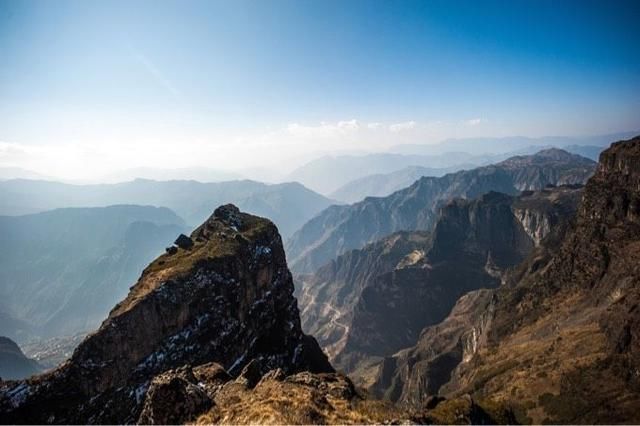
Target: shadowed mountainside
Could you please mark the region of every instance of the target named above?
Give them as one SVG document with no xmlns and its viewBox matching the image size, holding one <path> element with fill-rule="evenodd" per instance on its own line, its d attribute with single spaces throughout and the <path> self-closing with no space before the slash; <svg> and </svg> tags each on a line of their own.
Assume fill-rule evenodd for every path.
<svg viewBox="0 0 640 426">
<path fill-rule="evenodd" d="M 26 357 L 18 345 L 9 338 L 0 336 L 0 379 L 7 380 L 21 379 L 29 377 L 42 371 L 42 367 L 35 361 Z"/>
<path fill-rule="evenodd" d="M 432 234 L 424 232 L 400 232 L 357 250 L 346 253 L 318 270 L 315 275 L 302 277 L 300 296 L 301 316 L 304 329 L 317 337 L 336 367 L 352 375 L 357 382 L 364 385 L 370 378 L 364 373 L 368 365 L 414 343 L 425 326 L 440 322 L 447 316 L 459 297 L 472 290 L 499 287 L 506 271 L 521 262 L 546 235 L 574 214 L 581 192 L 580 187 L 556 187 L 537 192 L 527 191 L 517 197 L 491 192 L 475 200 L 455 199 L 443 207 Z"/>
<path fill-rule="evenodd" d="M 352 249 L 356 249 L 399 230 L 430 230 L 436 218 L 439 207 L 448 200 L 455 198 L 474 198 L 490 191 L 495 191 L 516 196 L 520 191 L 541 189 L 548 185 L 583 184 L 595 171 L 595 163 L 585 158 L 556 149 L 550 149 L 528 156 L 517 156 L 493 165 L 446 175 L 442 177 L 423 177 L 410 186 L 383 198 L 370 197 L 356 204 L 343 206 L 331 206 L 309 221 L 287 241 L 287 251 L 292 271 L 299 273 L 311 273 L 331 259 Z"/>
<path fill-rule="evenodd" d="M 640 301 L 640 136 L 631 140 L 615 143 L 601 155 L 597 173 L 588 181 L 574 224 L 557 229 L 520 265 L 507 276 L 504 285 L 497 289 L 473 292 L 460 299 L 450 315 L 442 323 L 426 328 L 415 346 L 397 353 L 379 364 L 373 390 L 406 404 L 419 405 L 435 394 L 450 397 L 471 392 L 476 400 L 485 400 L 485 406 L 504 407 L 517 414 L 520 422 L 585 423 L 638 423 L 640 410 L 640 382 L 636 373 L 640 368 L 640 314 L 638 308 Z"/>
</svg>

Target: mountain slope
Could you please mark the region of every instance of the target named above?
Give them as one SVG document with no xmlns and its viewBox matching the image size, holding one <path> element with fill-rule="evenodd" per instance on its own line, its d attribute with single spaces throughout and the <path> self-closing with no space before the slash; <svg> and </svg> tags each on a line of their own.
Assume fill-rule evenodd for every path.
<svg viewBox="0 0 640 426">
<path fill-rule="evenodd" d="M 640 410 L 640 382 L 636 373 L 640 368 L 640 314 L 637 308 L 640 301 L 640 191 L 640 136 L 631 140 L 615 143 L 601 155 L 597 173 L 588 181 L 574 224 L 559 229 L 507 277 L 505 285 L 496 290 L 472 293 L 462 298 L 446 320 L 423 331 L 417 345 L 388 358 L 379 366 L 377 380 L 372 388 L 384 391 L 389 396 L 409 404 L 420 404 L 433 394 L 453 396 L 469 392 L 495 407 L 507 407 L 518 415 L 518 421 L 562 423 L 638 423 Z M 449 359 L 446 370 L 442 371 L 441 359 Z"/>
<path fill-rule="evenodd" d="M 330 198 L 348 203 L 353 203 L 362 200 L 367 196 L 382 197 L 387 196 L 398 190 L 409 186 L 423 176 L 433 176 L 437 177 L 449 173 L 466 168 L 464 164 L 458 167 L 440 168 L 430 168 L 418 166 L 411 166 L 386 174 L 374 174 L 359 178 L 349 182 L 339 188 L 330 194 Z"/>
<path fill-rule="evenodd" d="M 362 155 L 325 156 L 310 162 L 298 168 L 289 174 L 288 179 L 292 181 L 296 181 L 322 194 L 330 194 L 349 182 L 373 174 L 383 174 L 395 172 L 409 166 L 418 166 L 430 168 L 442 168 L 455 167 L 459 169 L 465 165 L 475 165 L 486 164 L 492 160 L 490 156 L 474 156 L 461 152 L 447 152 L 439 155 L 406 155 L 390 153 L 381 153 Z"/>
<path fill-rule="evenodd" d="M 433 224 L 437 210 L 441 204 L 452 198 L 474 198 L 486 192 L 493 191 L 514 195 L 523 190 L 541 189 L 550 183 L 554 185 L 584 183 L 595 169 L 595 162 L 554 148 L 529 156 L 516 156 L 494 165 L 459 172 L 439 177 L 423 177 L 409 187 L 382 198 L 367 198 L 361 202 L 345 206 L 331 206 L 308 222 L 287 241 L 287 250 L 292 270 L 298 273 L 310 273 L 331 259 L 351 249 L 357 248 L 399 230 L 429 230 Z"/>
<path fill-rule="evenodd" d="M 493 192 L 474 200 L 453 200 L 443 208 L 432 234 L 424 232 L 400 232 L 357 250 L 350 251 L 318 270 L 315 275 L 303 278 L 300 297 L 301 315 L 305 331 L 315 334 L 336 367 L 350 374 L 360 384 L 369 380 L 362 371 L 371 363 L 414 343 L 425 326 L 443 321 L 460 296 L 472 290 L 499 286 L 506 271 L 523 260 L 549 231 L 574 212 L 581 192 L 579 188 L 559 187 L 513 197 Z"/>
<path fill-rule="evenodd" d="M 0 336 L 0 379 L 6 380 L 15 379 L 22 379 L 36 374 L 42 370 L 42 367 L 35 361 L 26 357 L 18 345 L 9 338 Z"/>
<path fill-rule="evenodd" d="M 297 183 L 287 183 L 270 185 L 248 180 L 211 183 L 204 183 L 193 181 L 156 181 L 139 179 L 135 181 L 115 184 L 89 185 L 72 185 L 54 182 L 21 180 L 0 182 L 0 214 L 11 215 L 20 215 L 58 208 L 77 207 L 100 207 L 118 204 L 150 205 L 169 208 L 185 219 L 188 225 L 195 226 L 205 220 L 213 209 L 220 204 L 231 202 L 255 214 L 271 217 L 280 228 L 285 236 L 289 235 L 317 213 L 331 204 L 330 200 L 312 191 Z"/>
<path fill-rule="evenodd" d="M 114 303 L 126 295 L 128 288 L 136 279 L 146 264 L 165 249 L 185 228 L 182 219 L 166 208 L 135 206 L 112 206 L 104 208 L 86 208 L 60 209 L 37 214 L 15 217 L 0 217 L 0 240 L 4 241 L 0 248 L 0 311 L 17 321 L 22 321 L 24 328 L 2 331 L 23 339 L 34 334 L 42 337 L 55 336 L 95 329 Z"/>
<path fill-rule="evenodd" d="M 27 423 L 123 423 L 136 422 L 146 404 L 145 395 L 153 399 L 172 392 L 153 379 L 171 369 L 202 365 L 196 374 L 204 374 L 213 387 L 216 378 L 228 374 L 209 363 L 219 363 L 234 376 L 243 371 L 246 380 L 250 382 L 270 370 L 280 368 L 285 375 L 299 371 L 328 372 L 333 370 L 313 338 L 304 335 L 301 330 L 291 276 L 287 268 L 281 240 L 276 227 L 268 220 L 240 213 L 235 206 L 219 207 L 208 220 L 191 234 L 192 247 L 164 254 L 151 263 L 125 299 L 115 306 L 98 331 L 86 338 L 76 350 L 70 360 L 54 371 L 28 381 L 3 383 L 0 389 L 0 421 Z M 174 385 L 185 384 L 184 392 L 195 393 L 193 402 L 203 411 L 212 404 L 202 388 L 173 380 Z M 176 405 L 174 414 L 181 415 Z"/>
</svg>

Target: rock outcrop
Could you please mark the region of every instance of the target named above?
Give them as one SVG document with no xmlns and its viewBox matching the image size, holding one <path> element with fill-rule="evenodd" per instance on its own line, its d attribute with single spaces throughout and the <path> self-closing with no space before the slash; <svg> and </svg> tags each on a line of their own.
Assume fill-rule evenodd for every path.
<svg viewBox="0 0 640 426">
<path fill-rule="evenodd" d="M 303 330 L 316 336 L 335 366 L 351 375 L 358 385 L 369 387 L 377 380 L 378 372 L 370 366 L 402 349 L 415 344 L 425 326 L 441 322 L 448 315 L 458 299 L 467 292 L 483 288 L 494 288 L 501 285 L 509 269 L 519 264 L 549 232 L 574 215 L 581 195 L 580 186 L 551 187 L 537 192 L 526 192 L 517 197 L 491 192 L 475 200 L 455 199 L 443 207 L 433 232 L 403 232 L 394 234 L 362 249 L 349 252 L 323 267 L 314 275 L 300 277 L 300 301 Z M 390 384 L 386 383 L 378 394 L 384 397 Z M 420 375 L 415 380 L 426 381 Z M 448 368 L 444 365 L 438 371 Z"/>
<path fill-rule="evenodd" d="M 368 197 L 362 201 L 348 206 L 331 206 L 309 221 L 287 241 L 287 249 L 291 269 L 296 273 L 312 273 L 332 259 L 353 249 L 359 249 L 370 243 L 401 230 L 431 230 L 441 205 L 455 198 L 473 199 L 492 190 L 510 195 L 516 195 L 525 190 L 539 190 L 548 185 L 584 184 L 595 170 L 596 162 L 558 149 L 548 149 L 531 156 L 517 156 L 493 165 L 453 173 L 440 177 L 423 177 L 410 186 L 383 198 Z"/>
<path fill-rule="evenodd" d="M 505 278 L 505 284 L 497 289 L 471 293 L 462 298 L 445 321 L 424 330 L 416 346 L 396 354 L 378 366 L 377 389 L 391 398 L 412 405 L 424 404 L 434 395 L 453 397 L 470 394 L 486 406 L 507 408 L 519 422 L 586 423 L 639 423 L 640 417 L 640 275 L 640 136 L 631 140 L 615 143 L 601 155 L 597 172 L 588 182 L 574 222 L 554 229 L 528 257 Z M 449 367 L 441 369 L 443 361 Z"/>
<path fill-rule="evenodd" d="M 156 415 L 162 422 L 187 421 L 197 411 L 204 411 L 211 402 L 204 391 L 190 385 L 199 374 L 214 374 L 205 365 L 215 361 L 233 376 L 238 375 L 248 363 L 253 362 L 259 376 L 279 367 L 286 375 L 302 371 L 317 373 L 334 371 L 314 339 L 302 333 L 291 275 L 287 267 L 280 236 L 275 226 L 268 220 L 242 213 L 233 205 L 218 208 L 208 220 L 191 234 L 193 247 L 162 255 L 149 265 L 123 301 L 116 305 L 99 329 L 80 344 L 69 361 L 51 372 L 22 382 L 3 382 L 0 388 L 0 422 L 5 423 L 129 423 L 149 420 Z M 152 402 L 164 396 L 186 400 L 175 412 L 164 412 Z M 196 366 L 191 376 L 187 366 Z M 166 373 L 170 371 L 179 371 L 172 376 Z"/>
</svg>

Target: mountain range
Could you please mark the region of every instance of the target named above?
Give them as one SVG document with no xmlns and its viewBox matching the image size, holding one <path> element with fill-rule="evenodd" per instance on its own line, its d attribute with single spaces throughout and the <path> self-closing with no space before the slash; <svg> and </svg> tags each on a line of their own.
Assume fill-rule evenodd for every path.
<svg viewBox="0 0 640 426">
<path fill-rule="evenodd" d="M 33 337 L 45 337 L 60 336 L 93 329 L 97 327 L 114 303 L 122 298 L 147 264 L 173 242 L 178 235 L 186 230 L 184 221 L 169 209 L 163 208 L 121 205 L 102 208 L 78 208 L 60 209 L 37 214 L 13 217 L 0 216 L 0 239 L 3 243 L 0 247 L 0 311 L 5 318 L 0 325 L 0 334 L 24 342 Z"/>
<path fill-rule="evenodd" d="M 214 208 L 222 203 L 232 202 L 255 214 L 272 218 L 278 225 L 285 236 L 289 235 L 317 213 L 331 204 L 331 200 L 311 191 L 297 183 L 287 183 L 270 185 L 249 180 L 211 183 L 203 183 L 195 181 L 157 181 L 139 179 L 119 184 L 75 185 L 47 181 L 15 180 L 0 182 L 0 215 L 21 215 L 59 208 L 74 207 L 101 207 L 119 204 L 150 205 L 169 208 L 185 220 L 187 224 L 194 227 L 206 219 Z"/>
<path fill-rule="evenodd" d="M 300 293 L 301 319 L 305 331 L 316 336 L 335 367 L 353 376 L 359 384 L 367 383 L 366 370 L 368 366 L 414 343 L 425 326 L 443 321 L 462 294 L 481 288 L 495 288 L 501 285 L 505 271 L 521 262 L 551 231 L 560 227 L 574 215 L 581 195 L 581 188 L 572 186 L 546 189 L 538 192 L 528 191 L 516 197 L 491 191 L 474 200 L 454 199 L 442 208 L 433 231 L 400 232 L 368 245 L 362 249 L 349 251 L 318 270 L 314 275 L 303 277 Z"/>
<path fill-rule="evenodd" d="M 594 172 L 596 162 L 558 149 L 548 149 L 533 155 L 512 157 L 497 164 L 453 173 L 440 177 L 423 177 L 408 187 L 383 198 L 369 197 L 362 201 L 351 205 L 331 206 L 309 221 L 288 240 L 286 246 L 291 268 L 295 273 L 310 273 L 337 256 L 351 249 L 360 248 L 368 243 L 400 230 L 428 230 L 432 227 L 441 204 L 455 197 L 474 198 L 489 191 L 496 191 L 515 196 L 522 190 L 541 189 L 548 185 L 577 184 L 584 183 Z"/>
<path fill-rule="evenodd" d="M 301 276 L 302 322 L 281 237 L 273 221 L 241 212 L 235 205 L 222 205 L 188 236 L 182 234 L 175 245 L 149 263 L 134 286 L 109 312 L 99 329 L 84 338 L 68 361 L 48 372 L 20 380 L 0 380 L 0 423 L 61 424 L 182 424 L 186 423 L 255 424 L 349 424 L 638 423 L 640 410 L 640 309 L 640 139 L 617 142 L 601 154 L 598 165 L 557 150 L 513 158 L 467 177 L 485 186 L 484 176 L 510 177 L 511 194 L 488 189 L 476 196 L 443 198 L 432 215 L 432 227 L 385 234 L 368 245 L 345 252 L 312 275 Z M 304 331 L 316 326 L 320 343 Z M 351 379 L 333 368 L 349 369 Z M 554 178 L 559 185 L 541 185 Z"/>
<path fill-rule="evenodd" d="M 503 284 L 495 289 L 474 291 L 461 298 L 445 320 L 423 330 L 416 344 L 380 361 L 371 377 L 375 377 L 369 388 L 407 405 L 419 405 L 433 397 L 446 398 L 469 393 L 489 407 L 499 411 L 507 407 L 518 423 L 637 423 L 640 404 L 640 389 L 637 372 L 640 361 L 639 328 L 640 266 L 640 136 L 631 140 L 615 143 L 601 155 L 597 172 L 587 183 L 574 220 L 566 226 L 556 227 L 524 261 L 505 275 Z"/>
</svg>

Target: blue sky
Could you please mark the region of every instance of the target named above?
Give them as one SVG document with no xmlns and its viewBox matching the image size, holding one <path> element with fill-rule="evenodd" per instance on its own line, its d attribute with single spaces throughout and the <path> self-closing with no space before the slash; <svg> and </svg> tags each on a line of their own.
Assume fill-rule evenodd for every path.
<svg viewBox="0 0 640 426">
<path fill-rule="evenodd" d="M 640 129 L 640 1 L 328 1 L 101 1 L 0 1 L 0 164 L 36 168 L 54 174 L 66 169 L 76 176 L 134 166 L 251 166 L 291 155 L 339 149 L 378 150 L 398 142 L 431 143 L 449 137 L 525 135 L 580 135 Z M 236 154 L 247 151 L 243 160 Z"/>
</svg>

